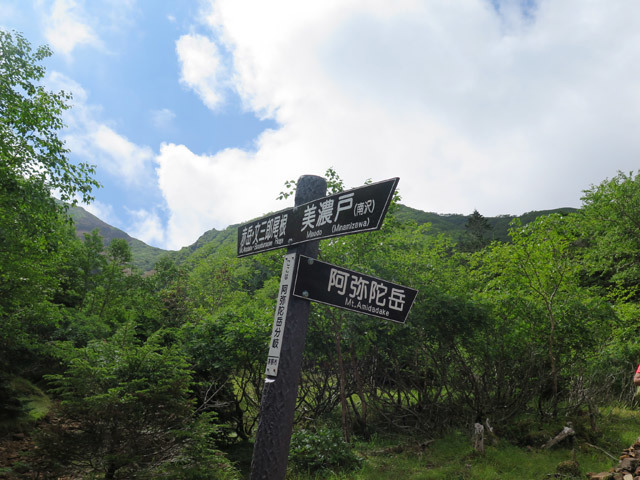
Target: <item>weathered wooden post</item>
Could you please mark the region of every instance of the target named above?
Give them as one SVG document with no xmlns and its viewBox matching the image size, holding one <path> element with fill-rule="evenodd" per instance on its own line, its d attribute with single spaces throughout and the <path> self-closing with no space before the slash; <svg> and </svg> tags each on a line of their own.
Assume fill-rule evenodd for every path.
<svg viewBox="0 0 640 480">
<path fill-rule="evenodd" d="M 286 296 L 285 317 L 282 334 L 278 333 L 278 338 L 284 340 L 279 344 L 279 359 L 277 365 L 277 376 L 267 375 L 262 395 L 261 408 L 256 440 L 253 452 L 251 471 L 251 480 L 275 480 L 284 479 L 286 471 L 290 439 L 292 433 L 294 414 L 308 322 L 310 302 L 291 296 L 291 287 L 284 293 L 281 286 L 279 297 Z M 322 177 L 308 175 L 298 178 L 295 200 L 296 207 L 308 202 L 324 197 L 326 193 L 326 181 Z M 290 278 L 293 274 L 293 264 L 298 253 L 317 259 L 319 239 L 289 247 L 283 270 L 283 278 L 287 271 Z M 272 347 L 275 338 L 272 334 Z"/>
<path fill-rule="evenodd" d="M 306 335 L 307 331 L 310 300 L 397 322 L 404 323 L 417 294 L 416 290 L 384 280 L 346 269 L 317 260 L 319 240 L 339 236 L 380 229 L 399 179 L 395 178 L 326 196 L 326 180 L 316 176 L 303 176 L 298 180 L 294 207 L 280 211 L 242 225 L 238 230 L 238 258 L 288 246 L 284 260 L 266 369 L 266 378 L 262 396 L 260 416 L 251 469 L 251 480 L 282 480 L 285 476 Z"/>
</svg>

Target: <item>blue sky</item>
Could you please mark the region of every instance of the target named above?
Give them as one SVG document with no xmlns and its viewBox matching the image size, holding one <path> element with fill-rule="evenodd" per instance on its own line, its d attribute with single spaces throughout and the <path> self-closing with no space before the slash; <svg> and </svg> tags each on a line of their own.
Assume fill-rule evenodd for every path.
<svg viewBox="0 0 640 480">
<path fill-rule="evenodd" d="M 469 214 L 476 208 L 486 217 L 580 204 L 581 191 L 616 174 L 636 170 L 640 151 L 640 88 L 640 12 L 635 1 L 398 0 L 391 2 L 360 0 L 291 1 L 217 0 L 182 2 L 163 0 L 0 0 L 0 28 L 22 31 L 33 45 L 50 44 L 55 55 L 47 61 L 49 89 L 72 91 L 74 107 L 64 115 L 68 127 L 62 132 L 74 160 L 96 164 L 103 188 L 95 191 L 96 202 L 86 207 L 101 218 L 152 245 L 174 249 L 193 243 L 206 230 L 244 221 L 290 205 L 275 199 L 285 181 L 306 174 L 320 174 L 333 166 L 350 187 L 399 175 L 403 203 L 426 211 Z"/>
</svg>

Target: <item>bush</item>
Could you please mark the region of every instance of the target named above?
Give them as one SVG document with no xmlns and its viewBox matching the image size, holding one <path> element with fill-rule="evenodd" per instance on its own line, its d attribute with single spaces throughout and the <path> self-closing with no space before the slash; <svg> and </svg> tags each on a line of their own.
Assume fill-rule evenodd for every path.
<svg viewBox="0 0 640 480">
<path fill-rule="evenodd" d="M 363 460 L 353 452 L 349 444 L 344 441 L 340 430 L 323 427 L 314 432 L 306 430 L 301 430 L 293 434 L 290 448 L 289 459 L 297 469 L 309 472 L 316 472 L 322 470 L 352 470 L 360 467 Z"/>
<path fill-rule="evenodd" d="M 61 468 L 65 471 L 76 470 L 83 473 L 100 473 L 105 479 L 130 478 L 139 472 L 169 460 L 182 451 L 186 440 L 182 434 L 193 422 L 193 407 L 190 395 L 191 374 L 187 363 L 178 348 L 164 346 L 161 332 L 142 342 L 135 338 L 133 325 L 127 323 L 111 339 L 91 342 L 84 348 L 70 348 L 66 353 L 68 368 L 64 374 L 46 377 L 57 387 L 52 391 L 63 399 L 57 414 L 59 421 L 49 424 L 40 433 L 38 441 L 41 454 L 51 467 Z"/>
</svg>

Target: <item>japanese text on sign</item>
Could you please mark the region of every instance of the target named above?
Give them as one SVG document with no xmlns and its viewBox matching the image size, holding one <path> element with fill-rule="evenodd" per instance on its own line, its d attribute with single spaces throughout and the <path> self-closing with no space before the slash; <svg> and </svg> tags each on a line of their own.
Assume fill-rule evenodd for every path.
<svg viewBox="0 0 640 480">
<path fill-rule="evenodd" d="M 379 229 L 387 210 L 399 179 L 394 178 L 329 196 L 255 220 L 239 227 L 238 232 L 238 256 L 244 256 L 314 240 Z"/>
<path fill-rule="evenodd" d="M 287 313 L 287 308 L 290 295 L 293 276 L 293 270 L 295 257 L 295 253 L 285 255 L 284 260 L 282 273 L 272 332 L 266 369 L 266 374 L 270 376 L 277 376 L 279 362 Z"/>
<path fill-rule="evenodd" d="M 328 291 L 334 290 L 340 295 L 347 295 L 348 298 L 361 301 L 363 300 L 379 307 L 386 307 L 398 311 L 403 311 L 405 304 L 405 293 L 403 288 L 394 287 L 390 288 L 382 281 L 374 279 L 365 280 L 365 277 L 335 268 L 331 268 L 329 276 Z M 350 291 L 347 294 L 347 285 Z"/>
<path fill-rule="evenodd" d="M 374 277 L 349 270 L 307 257 L 301 256 L 297 266 L 293 295 L 337 307 L 404 323 L 417 294 L 417 290 Z"/>
<path fill-rule="evenodd" d="M 284 245 L 284 244 L 289 213 L 280 213 L 273 215 L 255 223 L 246 225 L 242 227 L 238 250 L 242 252 L 246 250 L 266 250 Z"/>
</svg>

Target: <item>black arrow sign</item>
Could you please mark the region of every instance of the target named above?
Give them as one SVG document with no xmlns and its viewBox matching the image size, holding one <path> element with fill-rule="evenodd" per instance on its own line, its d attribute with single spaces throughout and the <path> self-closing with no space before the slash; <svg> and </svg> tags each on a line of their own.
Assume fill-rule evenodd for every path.
<svg viewBox="0 0 640 480">
<path fill-rule="evenodd" d="M 418 292 L 414 289 L 340 267 L 305 256 L 300 256 L 296 270 L 293 292 L 294 296 L 365 314 L 374 316 L 397 322 L 404 323 Z"/>
<path fill-rule="evenodd" d="M 243 225 L 238 228 L 238 241 L 237 256 L 241 257 L 315 240 L 380 229 L 398 182 L 400 178 L 394 178 L 367 185 L 312 201 L 293 208 L 283 210 Z"/>
</svg>

